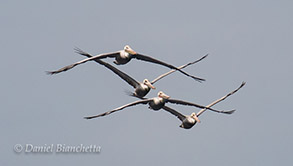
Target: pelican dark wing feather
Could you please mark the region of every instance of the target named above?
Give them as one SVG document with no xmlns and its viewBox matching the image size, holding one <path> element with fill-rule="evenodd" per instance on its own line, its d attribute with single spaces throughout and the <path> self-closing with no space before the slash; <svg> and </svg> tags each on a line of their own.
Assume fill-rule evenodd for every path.
<svg viewBox="0 0 293 166">
<path fill-rule="evenodd" d="M 172 70 L 159 76 L 155 79 L 152 81 L 151 80 L 151 84 L 153 84 L 159 80 L 176 71 L 178 71 L 176 69 L 172 69 Z M 186 64 L 179 67 L 178 68 L 178 69 L 182 69 L 190 65 L 192 65 L 204 59 L 209 55 L 207 53 L 206 55 L 197 60 Z"/>
<path fill-rule="evenodd" d="M 180 72 L 200 82 L 203 81 L 205 81 L 205 79 L 199 78 L 191 75 L 181 70 L 174 66 L 161 61 L 153 58 L 152 57 L 140 54 L 133 54 L 132 57 L 137 59 L 140 60 L 146 61 L 162 65 L 172 69 L 178 70 Z"/>
<path fill-rule="evenodd" d="M 100 54 L 94 56 L 86 52 L 85 52 L 77 47 L 74 48 L 74 49 L 76 53 L 80 54 L 81 55 L 85 56 L 89 58 L 96 57 L 93 59 L 91 60 L 95 60 L 95 58 L 99 59 L 110 58 L 114 58 L 120 54 L 120 51 L 112 52 L 108 53 Z"/>
<path fill-rule="evenodd" d="M 179 69 L 182 69 L 188 66 L 196 63 L 199 62 L 204 59 L 209 55 L 207 53 L 206 55 L 197 60 L 184 65 L 179 67 Z"/>
<path fill-rule="evenodd" d="M 215 112 L 220 113 L 231 114 L 236 110 L 226 111 L 222 111 L 216 110 L 212 108 L 208 107 L 193 103 L 180 100 L 174 99 L 169 99 L 165 102 L 169 102 L 174 104 L 178 104 L 190 106 L 193 106 L 204 109 L 204 108 L 207 109 L 208 109 Z"/>
<path fill-rule="evenodd" d="M 91 119 L 99 117 L 108 115 L 115 112 L 122 110 L 125 108 L 139 104 L 146 104 L 153 100 L 154 99 L 144 99 L 146 100 L 141 100 L 130 103 L 122 106 L 110 111 L 97 115 L 94 116 L 84 117 L 86 119 Z"/>
<path fill-rule="evenodd" d="M 93 60 L 100 64 L 106 67 L 115 73 L 121 78 L 127 82 L 127 83 L 135 88 L 137 88 L 139 86 L 139 82 L 138 82 L 131 77 L 125 73 L 119 70 L 113 66 L 108 63 L 105 62 L 99 59 L 95 59 Z M 78 48 L 75 48 L 75 51 L 79 54 L 89 57 L 93 57 L 92 55 Z"/>
<path fill-rule="evenodd" d="M 165 106 L 164 105 L 163 109 L 168 112 L 174 115 L 182 121 L 186 118 L 185 116 L 173 109 L 169 107 Z"/>
<path fill-rule="evenodd" d="M 247 83 L 243 82 L 242 83 L 238 88 L 231 92 L 219 99 L 206 106 L 207 107 L 211 107 L 220 102 L 224 100 L 228 97 L 234 94 L 235 93 L 240 89 Z M 206 108 L 205 108 L 201 110 L 197 113 L 197 116 L 200 116 L 202 113 L 206 111 Z"/>
<path fill-rule="evenodd" d="M 55 74 L 66 71 L 70 69 L 71 69 L 76 66 L 87 62 L 90 61 L 97 59 L 101 59 L 109 57 L 115 57 L 120 54 L 119 50 L 118 52 L 114 52 L 105 54 L 101 54 L 94 56 L 90 57 L 75 63 L 64 67 L 58 70 L 54 71 L 49 71 L 46 73 L 51 74 Z"/>
</svg>

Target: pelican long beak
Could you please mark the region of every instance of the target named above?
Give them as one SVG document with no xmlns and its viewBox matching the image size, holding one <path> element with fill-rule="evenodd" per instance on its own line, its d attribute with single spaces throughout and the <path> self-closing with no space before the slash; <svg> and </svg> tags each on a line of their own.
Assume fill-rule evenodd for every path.
<svg viewBox="0 0 293 166">
<path fill-rule="evenodd" d="M 128 50 L 127 52 L 133 55 L 137 54 L 134 50 L 130 49 L 132 50 Z"/>
<path fill-rule="evenodd" d="M 159 94 L 159 97 L 166 99 L 169 99 L 171 97 L 167 95 L 162 92 L 162 93 Z"/>
<path fill-rule="evenodd" d="M 137 54 L 134 50 L 127 45 L 126 45 L 124 50 L 128 53 L 133 55 L 136 54 Z"/>
<path fill-rule="evenodd" d="M 196 122 L 200 123 L 201 122 L 197 116 L 198 115 L 194 114 L 193 117 L 196 121 Z"/>
<path fill-rule="evenodd" d="M 150 82 L 147 82 L 146 84 L 149 88 L 156 89 Z"/>
</svg>

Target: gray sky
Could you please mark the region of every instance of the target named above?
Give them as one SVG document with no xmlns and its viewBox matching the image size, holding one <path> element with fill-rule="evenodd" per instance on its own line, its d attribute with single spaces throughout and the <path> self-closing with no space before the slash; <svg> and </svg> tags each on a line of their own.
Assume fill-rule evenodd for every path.
<svg viewBox="0 0 293 166">
<path fill-rule="evenodd" d="M 234 1 L 230 0 L 216 1 L 155 1 L 151 0 L 143 2 L 133 1 L 108 1 L 5 1 L 0 4 L 0 16 L 1 22 L 0 31 L 1 59 L 0 63 L 1 87 L 0 99 L 1 103 L 1 113 L 0 120 L 1 132 L 0 165 L 54 165 L 58 164 L 75 165 L 87 164 L 112 165 L 180 165 L 184 164 L 211 165 L 292 165 L 292 111 L 293 79 L 292 75 L 293 1 Z M 206 111 L 200 118 L 202 122 L 189 130 L 179 129 L 180 122 L 175 116 L 163 111 L 154 112 L 141 105 L 102 118 L 84 121 L 83 116 L 98 114 L 136 100 L 125 95 L 124 90 L 133 90 L 130 86 L 106 68 L 93 62 L 86 63 L 75 68 L 70 71 L 53 76 L 46 75 L 45 71 L 54 70 L 84 58 L 74 53 L 73 48 L 76 46 L 92 54 L 121 50 L 127 43 L 138 52 L 146 54 L 178 66 L 199 58 L 209 52 L 209 57 L 196 65 L 185 68 L 186 72 L 207 79 L 205 83 L 198 83 L 180 73 L 175 73 L 155 84 L 157 90 L 150 92 L 147 97 L 153 97 L 160 89 L 172 97 L 206 105 L 236 88 L 245 80 L 248 84 L 237 93 L 214 107 L 218 109 L 238 109 L 233 115 L 222 115 Z M 101 153 L 95 154 L 15 153 L 12 148 L 17 144 L 48 145 L 52 144 L 81 145 L 101 145 Z M 147 78 L 151 80 L 169 70 L 162 66 L 134 60 L 128 64 L 117 67 L 139 81 Z M 168 105 L 184 114 L 190 114 L 199 110 L 191 107 Z"/>
</svg>

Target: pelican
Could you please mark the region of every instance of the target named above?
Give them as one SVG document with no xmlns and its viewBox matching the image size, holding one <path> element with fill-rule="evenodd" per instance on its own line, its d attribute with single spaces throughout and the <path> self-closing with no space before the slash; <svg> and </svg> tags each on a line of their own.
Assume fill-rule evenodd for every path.
<svg viewBox="0 0 293 166">
<path fill-rule="evenodd" d="M 143 82 L 139 82 L 134 79 L 130 76 L 111 65 L 99 59 L 95 59 L 96 62 L 102 65 L 103 65 L 115 73 L 121 78 L 129 84 L 135 88 L 135 92 L 130 95 L 138 97 L 141 98 L 142 98 L 151 90 L 149 89 L 154 89 L 156 88 L 152 85 L 155 83 L 159 80 L 168 75 L 176 71 L 177 70 L 173 69 L 170 71 L 166 73 L 159 76 L 152 81 L 151 82 L 147 79 L 144 79 Z M 178 67 L 178 69 L 182 69 L 188 66 L 196 63 L 200 61 L 208 56 L 208 54 L 206 54 L 206 55 L 197 60 Z M 78 48 L 75 48 L 75 51 L 79 54 L 88 57 L 88 58 L 93 57 L 92 55 Z"/>
<path fill-rule="evenodd" d="M 168 72 L 166 72 L 166 73 L 159 76 L 149 83 L 153 84 L 159 80 L 176 71 L 178 70 L 174 69 L 173 69 Z M 181 69 L 182 69 L 190 65 L 192 65 L 198 62 L 199 62 L 204 59 L 209 55 L 207 54 L 205 55 L 199 59 L 195 61 L 188 63 L 179 67 L 176 68 Z M 89 58 L 93 57 L 92 55 L 78 48 L 75 48 L 76 53 L 80 54 L 81 55 L 85 56 Z M 101 64 L 99 60 L 100 59 L 94 59 L 95 62 L 96 60 L 96 62 Z M 130 78 L 128 77 L 123 77 L 119 75 L 121 74 L 117 74 L 123 79 L 126 78 Z M 109 66 L 111 66 L 109 63 L 106 67 Z M 125 73 L 121 75 L 126 75 L 128 74 L 125 74 Z M 110 68 L 116 68 L 112 66 L 112 67 Z M 124 73 L 122 72 L 120 71 L 119 73 Z M 104 63 L 106 64 L 105 61 Z M 116 70 L 118 70 L 117 68 Z M 110 69 L 109 67 L 108 68 Z"/>
<path fill-rule="evenodd" d="M 122 106 L 110 111 L 97 115 L 93 116 L 85 117 L 85 119 L 91 119 L 99 117 L 108 115 L 117 111 L 123 110 L 125 108 L 136 105 L 141 104 L 148 104 L 150 109 L 155 110 L 155 111 L 159 110 L 165 106 L 166 105 L 164 104 L 169 102 L 175 104 L 179 104 L 183 105 L 194 106 L 200 108 L 205 108 L 215 112 L 222 113 L 230 114 L 234 112 L 236 110 L 226 111 L 220 111 L 210 108 L 193 103 L 180 100 L 172 99 L 169 98 L 171 97 L 167 95 L 161 91 L 159 93 L 158 91 L 158 96 L 153 98 L 136 101 Z"/>
<path fill-rule="evenodd" d="M 197 113 L 192 113 L 189 117 L 188 115 L 184 115 L 169 107 L 165 106 L 162 108 L 166 111 L 167 111 L 172 114 L 176 116 L 182 123 L 179 127 L 186 129 L 190 129 L 191 128 L 198 122 L 200 122 L 199 118 L 198 118 L 202 113 L 206 111 L 206 109 L 211 107 L 220 102 L 224 100 L 231 95 L 233 95 L 235 93 L 245 85 L 245 82 L 242 82 L 242 83 L 238 88 L 231 92 L 219 99 L 206 106 L 206 108 L 204 108 Z"/>
<path fill-rule="evenodd" d="M 200 82 L 203 81 L 205 81 L 205 79 L 204 79 L 190 75 L 189 74 L 174 66 L 166 63 L 162 61 L 155 59 L 149 56 L 143 55 L 136 52 L 132 49 L 131 49 L 129 45 L 126 45 L 123 50 L 118 51 L 109 53 L 101 54 L 99 54 L 95 56 L 90 57 L 75 63 L 64 67 L 60 69 L 55 71 L 47 72 L 49 74 L 56 74 L 61 72 L 66 71 L 76 66 L 86 62 L 98 59 L 111 58 L 115 58 L 114 63 L 117 65 L 122 65 L 127 63 L 133 58 L 140 60 L 141 60 L 154 63 L 165 66 L 169 68 L 177 70 L 182 73 Z"/>
<path fill-rule="evenodd" d="M 176 71 L 177 70 L 172 69 L 172 70 L 166 73 L 161 75 L 152 81 L 151 82 L 147 79 L 144 79 L 143 82 L 139 82 L 134 79 L 130 76 L 111 65 L 99 59 L 94 59 L 94 61 L 106 67 L 116 74 L 130 85 L 135 89 L 135 92 L 130 94 L 132 96 L 139 97 L 137 98 L 142 98 L 151 90 L 149 89 L 154 89 L 156 88 L 152 85 L 156 82 L 166 76 Z M 78 48 L 75 48 L 76 53 L 88 57 L 92 57 L 92 55 Z M 178 67 L 180 69 L 184 68 L 188 66 L 196 63 L 208 56 L 206 55 L 201 58 L 195 61 Z"/>
</svg>

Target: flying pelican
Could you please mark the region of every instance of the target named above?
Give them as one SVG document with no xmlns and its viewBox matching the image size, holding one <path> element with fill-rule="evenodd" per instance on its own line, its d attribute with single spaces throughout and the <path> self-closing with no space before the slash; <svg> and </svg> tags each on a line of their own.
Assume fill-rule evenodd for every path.
<svg viewBox="0 0 293 166">
<path fill-rule="evenodd" d="M 174 66 L 166 63 L 162 61 L 155 59 L 149 56 L 143 55 L 136 52 L 127 45 L 126 45 L 123 50 L 118 51 L 104 54 L 99 54 L 95 56 L 90 57 L 70 65 L 64 67 L 60 69 L 55 71 L 47 72 L 49 74 L 56 74 L 61 72 L 66 71 L 74 67 L 83 63 L 97 59 L 110 58 L 115 58 L 114 63 L 118 65 L 122 65 L 127 63 L 133 58 L 140 60 L 141 60 L 158 64 L 165 66 L 169 68 L 177 70 L 182 73 L 200 82 L 203 81 L 205 81 L 205 79 L 204 79 L 190 75 L 189 74 Z"/>
<path fill-rule="evenodd" d="M 176 71 L 178 70 L 175 69 L 173 69 L 168 72 L 166 72 L 166 73 L 159 76 L 149 83 L 153 84 L 159 80 Z M 186 64 L 176 68 L 181 69 L 182 69 L 190 65 L 192 65 L 198 62 L 199 62 L 204 59 L 209 55 L 207 53 L 206 55 L 197 60 Z M 85 56 L 89 58 L 93 57 L 92 55 L 78 48 L 75 48 L 76 53 L 77 53 L 81 55 Z M 95 62 L 96 60 L 96 62 L 101 64 L 99 60 L 100 59 L 94 59 Z M 111 66 L 110 64 L 105 67 L 110 66 Z M 123 79 L 119 74 L 118 75 Z M 104 63 L 106 64 L 105 61 Z M 110 67 L 113 68 L 115 67 Z M 124 74 L 126 75 L 125 72 Z"/>
<path fill-rule="evenodd" d="M 103 116 L 108 115 L 117 111 L 123 110 L 125 108 L 139 104 L 148 104 L 150 109 L 155 110 L 155 111 L 159 110 L 165 106 L 166 105 L 164 104 L 169 102 L 175 104 L 179 104 L 183 105 L 194 106 L 200 108 L 205 108 L 215 112 L 222 113 L 231 114 L 236 110 L 226 111 L 220 111 L 210 108 L 193 103 L 180 100 L 172 99 L 169 98 L 171 97 L 167 95 L 161 91 L 158 94 L 158 96 L 153 98 L 136 101 L 122 106 L 110 111 L 97 115 L 93 116 L 85 117 L 85 119 L 90 119 L 99 117 Z"/>
<path fill-rule="evenodd" d="M 165 106 L 163 108 L 164 110 L 169 112 L 177 117 L 182 123 L 179 127 L 187 129 L 189 129 L 194 126 L 197 122 L 200 122 L 199 118 L 198 118 L 202 113 L 206 111 L 206 109 L 211 107 L 220 102 L 224 100 L 231 95 L 233 95 L 235 93 L 245 85 L 245 82 L 242 82 L 242 83 L 238 88 L 231 92 L 219 99 L 206 106 L 206 108 L 204 108 L 197 113 L 193 113 L 189 116 L 187 115 L 183 115 L 175 110 L 169 107 Z"/>
<path fill-rule="evenodd" d="M 172 70 L 166 73 L 161 75 L 152 81 L 151 82 L 147 79 L 144 79 L 143 82 L 139 82 L 134 79 L 130 76 L 111 65 L 99 59 L 94 59 L 96 62 L 106 67 L 116 74 L 130 85 L 135 88 L 135 92 L 130 95 L 143 99 L 142 98 L 151 90 L 149 89 L 154 89 L 156 88 L 152 85 L 156 82 L 162 78 L 176 71 L 177 70 L 172 69 Z M 80 54 L 87 57 L 92 57 L 92 55 L 78 48 L 75 48 L 76 53 Z M 206 55 L 201 58 L 193 62 L 177 67 L 180 69 L 184 68 L 188 66 L 196 63 L 208 56 Z"/>
</svg>

